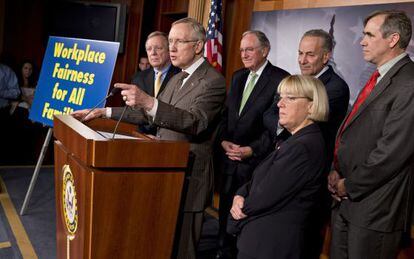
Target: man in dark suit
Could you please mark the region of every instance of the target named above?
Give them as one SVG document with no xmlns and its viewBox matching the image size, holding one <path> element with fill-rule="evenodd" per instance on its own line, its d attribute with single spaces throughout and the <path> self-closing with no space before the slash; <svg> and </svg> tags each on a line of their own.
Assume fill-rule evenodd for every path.
<svg viewBox="0 0 414 259">
<path fill-rule="evenodd" d="M 364 36 L 361 42 L 364 59 L 378 68 L 361 92 L 341 126 L 337 135 L 334 160 L 335 170 L 330 173 L 328 187 L 338 202 L 337 207 L 333 210 L 332 225 L 331 258 L 396 258 L 403 231 L 409 231 L 411 220 L 410 214 L 413 201 L 414 153 L 414 140 L 413 136 L 414 126 L 414 64 L 405 52 L 412 34 L 411 21 L 403 11 L 379 11 L 371 14 L 364 21 Z"/>
<path fill-rule="evenodd" d="M 200 236 L 204 210 L 212 200 L 213 189 L 212 136 L 216 128 L 223 105 L 226 93 L 225 80 L 203 57 L 203 51 L 206 33 L 202 25 L 191 18 L 184 18 L 173 23 L 168 37 L 170 53 L 172 64 L 183 70 L 170 80 L 164 90 L 155 98 L 149 95 L 136 86 L 127 84 L 115 84 L 115 87 L 122 89 L 121 93 L 126 104 L 131 107 L 126 110 L 124 120 L 135 123 L 149 121 L 158 127 L 157 137 L 162 140 L 186 141 L 190 143 L 190 150 L 195 156 L 184 206 L 183 220 L 177 258 L 196 258 L 196 249 Z M 108 108 L 106 109 L 96 109 L 87 116 L 86 120 L 105 115 L 114 118 L 119 118 L 122 112 L 122 108 Z M 72 114 L 81 119 L 87 111 L 83 110 Z"/>
<path fill-rule="evenodd" d="M 276 89 L 282 79 L 290 74 L 284 70 L 272 65 L 267 59 L 270 48 L 270 42 L 264 33 L 260 31 L 246 31 L 242 37 L 240 47 L 241 57 L 244 67 L 233 74 L 230 90 L 227 99 L 222 119 L 218 139 L 222 149 L 223 155 L 221 160 L 222 178 L 220 196 L 219 216 L 220 220 L 219 241 L 219 250 L 216 257 L 221 258 L 231 257 L 232 252 L 236 250 L 234 238 L 226 233 L 226 225 L 235 191 L 251 179 L 251 175 L 257 163 L 252 156 L 260 144 L 259 138 L 265 129 L 263 124 L 262 117 L 263 113 L 272 103 Z"/>
<path fill-rule="evenodd" d="M 167 83 L 173 76 L 182 70 L 171 64 L 168 47 L 168 37 L 166 33 L 158 31 L 155 31 L 148 35 L 145 45 L 149 63 L 152 68 L 137 72 L 133 77 L 132 84 L 137 85 L 149 95 L 156 97 L 163 91 Z M 139 124 L 139 130 L 144 133 L 154 135 L 156 134 L 156 127 L 147 123 Z"/>
<path fill-rule="evenodd" d="M 341 77 L 336 74 L 331 65 L 327 65 L 331 57 L 334 44 L 332 37 L 329 33 L 319 29 L 308 31 L 303 35 L 299 45 L 298 56 L 298 61 L 302 75 L 308 75 L 313 76 L 321 80 L 324 85 L 328 95 L 329 105 L 329 115 L 328 122 L 324 123 L 319 123 L 327 146 L 328 164 L 332 163 L 334 144 L 336 133 L 342 121 L 347 113 L 350 95 L 348 85 Z"/>
<path fill-rule="evenodd" d="M 326 143 L 328 156 L 328 165 L 332 162 L 333 151 L 336 133 L 347 112 L 349 100 L 349 87 L 343 79 L 335 73 L 331 65 L 328 64 L 331 57 L 334 44 L 332 37 L 329 33 L 319 29 L 306 31 L 300 41 L 298 52 L 298 61 L 302 75 L 306 75 L 313 76 L 321 80 L 325 87 L 328 95 L 329 103 L 329 118 L 327 123 L 319 123 Z M 264 122 L 273 140 L 277 138 L 278 132 L 282 138 L 288 133 L 280 127 L 278 129 L 278 109 L 275 101 L 271 108 L 267 110 L 264 116 Z"/>
</svg>

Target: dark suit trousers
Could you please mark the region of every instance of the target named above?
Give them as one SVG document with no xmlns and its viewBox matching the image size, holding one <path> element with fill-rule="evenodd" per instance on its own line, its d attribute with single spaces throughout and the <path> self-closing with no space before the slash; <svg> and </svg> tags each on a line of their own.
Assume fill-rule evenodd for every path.
<svg viewBox="0 0 414 259">
<path fill-rule="evenodd" d="M 196 259 L 196 254 L 198 243 L 200 238 L 203 219 L 203 212 L 183 212 L 183 223 L 181 229 L 177 259 Z"/>
<path fill-rule="evenodd" d="M 332 213 L 332 235 L 330 251 L 330 259 L 392 259 L 397 257 L 402 234 L 402 231 L 386 232 L 381 232 L 363 228 L 353 225 L 349 222 L 335 209 Z"/>
<path fill-rule="evenodd" d="M 256 259 L 256 257 L 252 257 L 241 252 L 238 252 L 237 257 L 237 259 Z"/>
</svg>

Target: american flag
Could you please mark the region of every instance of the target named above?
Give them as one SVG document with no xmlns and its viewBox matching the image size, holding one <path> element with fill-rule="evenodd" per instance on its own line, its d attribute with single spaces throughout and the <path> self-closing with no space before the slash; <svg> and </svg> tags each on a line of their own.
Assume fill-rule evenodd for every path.
<svg viewBox="0 0 414 259">
<path fill-rule="evenodd" d="M 222 42 L 223 44 L 222 29 L 222 0 L 211 0 L 211 5 L 208 25 L 207 32 L 207 40 L 205 46 L 205 56 L 212 66 L 216 68 L 217 71 L 222 72 L 222 57 L 223 47 Z"/>
</svg>

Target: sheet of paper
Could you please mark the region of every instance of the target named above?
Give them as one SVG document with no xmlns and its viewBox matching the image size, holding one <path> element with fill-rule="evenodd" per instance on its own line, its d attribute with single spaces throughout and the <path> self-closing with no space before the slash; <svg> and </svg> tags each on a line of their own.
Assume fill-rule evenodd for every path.
<svg viewBox="0 0 414 259">
<path fill-rule="evenodd" d="M 133 139 L 142 140 L 144 139 L 136 137 L 120 134 L 115 134 L 114 140 L 115 139 Z M 109 132 L 100 131 L 96 131 L 104 137 L 108 139 L 111 139 L 113 137 L 113 133 Z"/>
</svg>

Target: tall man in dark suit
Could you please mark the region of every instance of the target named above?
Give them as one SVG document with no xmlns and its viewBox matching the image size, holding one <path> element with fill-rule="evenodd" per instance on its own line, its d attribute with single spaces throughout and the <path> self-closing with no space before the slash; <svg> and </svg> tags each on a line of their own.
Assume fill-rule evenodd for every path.
<svg viewBox="0 0 414 259">
<path fill-rule="evenodd" d="M 156 97 L 163 91 L 167 83 L 173 76 L 182 70 L 172 65 L 170 61 L 170 57 L 168 47 L 168 37 L 166 33 L 158 31 L 154 31 L 148 35 L 145 45 L 149 63 L 152 68 L 137 72 L 133 77 L 132 84 L 137 85 L 149 95 Z M 139 124 L 139 130 L 144 133 L 155 135 L 156 133 L 156 127 L 147 123 Z"/>
<path fill-rule="evenodd" d="M 402 233 L 410 228 L 411 219 L 410 214 L 413 201 L 414 167 L 414 64 L 405 52 L 410 40 L 412 32 L 411 21 L 403 11 L 378 11 L 368 16 L 364 22 L 364 36 L 361 43 L 365 60 L 376 65 L 377 69 L 359 95 L 352 108 L 339 129 L 336 140 L 334 161 L 335 170 L 330 173 L 328 187 L 338 202 L 337 207 L 333 210 L 332 225 L 331 258 L 396 258 Z"/>
<path fill-rule="evenodd" d="M 328 95 L 329 105 L 329 115 L 328 122 L 324 123 L 319 123 L 327 146 L 328 164 L 332 163 L 333 152 L 336 133 L 347 112 L 350 97 L 349 88 L 345 81 L 341 77 L 336 74 L 331 65 L 328 64 L 331 57 L 334 44 L 331 35 L 323 30 L 318 29 L 308 31 L 303 35 L 299 45 L 298 56 L 298 61 L 302 75 L 308 75 L 313 76 L 321 80 L 324 85 Z"/>
<path fill-rule="evenodd" d="M 331 35 L 323 30 L 319 29 L 314 29 L 304 33 L 299 44 L 298 53 L 298 62 L 302 75 L 307 75 L 316 77 L 321 80 L 325 87 L 328 95 L 329 103 L 329 117 L 328 122 L 319 124 L 321 128 L 327 146 L 328 160 L 329 165 L 332 162 L 333 152 L 336 133 L 347 112 L 349 100 L 349 88 L 345 81 L 339 76 L 335 72 L 332 67 L 328 64 L 332 54 L 334 43 Z M 276 139 L 278 133 L 283 137 L 287 132 L 278 126 L 277 114 L 278 110 L 275 102 L 270 109 L 267 110 L 264 116 L 265 125 L 271 134 L 272 139 Z"/>
<path fill-rule="evenodd" d="M 196 258 L 196 247 L 199 241 L 204 210 L 211 201 L 213 190 L 212 139 L 224 102 L 226 93 L 225 80 L 203 57 L 203 51 L 205 39 L 205 31 L 202 25 L 193 19 L 189 18 L 184 18 L 173 23 L 168 37 L 170 53 L 172 64 L 182 69 L 180 73 L 174 76 L 157 98 L 152 97 L 135 85 L 123 84 L 115 84 L 115 87 L 122 89 L 121 93 L 127 105 L 131 107 L 126 112 L 125 120 L 134 123 L 151 120 L 158 128 L 157 137 L 163 140 L 188 141 L 190 145 L 190 149 L 195 157 L 184 206 L 183 223 L 179 243 L 178 258 Z M 119 118 L 123 108 L 95 109 L 84 119 L 88 119 L 105 115 L 114 118 Z M 87 111 L 79 111 L 72 114 L 81 118 Z"/>
<path fill-rule="evenodd" d="M 228 95 L 218 137 L 224 155 L 222 158 L 222 184 L 220 194 L 220 198 L 219 215 L 220 219 L 219 250 L 217 254 L 217 258 L 221 258 L 230 257 L 232 250 L 236 250 L 234 238 L 226 233 L 226 225 L 235 191 L 251 179 L 251 175 L 257 163 L 252 155 L 260 144 L 259 138 L 265 129 L 262 120 L 264 111 L 271 105 L 277 88 L 281 80 L 289 74 L 284 70 L 272 65 L 267 59 L 268 54 L 270 50 L 270 42 L 264 33 L 260 31 L 246 31 L 243 35 L 241 40 L 240 47 L 241 58 L 245 68 L 236 71 L 233 75 L 230 91 Z"/>
</svg>

